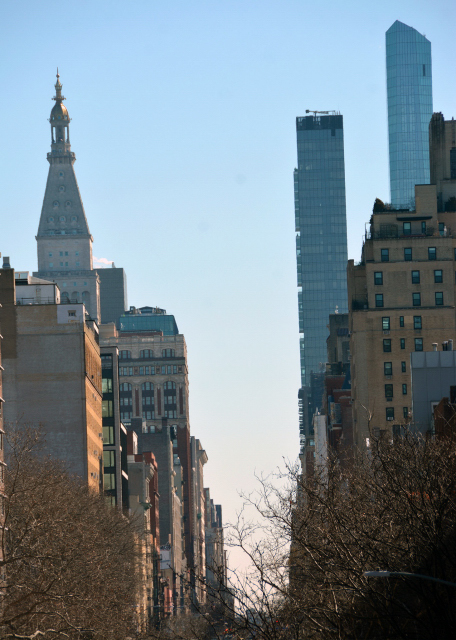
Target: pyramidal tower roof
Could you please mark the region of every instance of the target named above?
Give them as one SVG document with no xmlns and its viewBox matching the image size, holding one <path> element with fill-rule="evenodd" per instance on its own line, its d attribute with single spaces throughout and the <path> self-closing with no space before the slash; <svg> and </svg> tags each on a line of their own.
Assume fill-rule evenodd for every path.
<svg viewBox="0 0 456 640">
<path fill-rule="evenodd" d="M 46 155 L 50 165 L 38 230 L 37 238 L 56 236 L 91 237 L 73 166 L 76 159 L 75 155 L 71 150 L 69 130 L 70 117 L 67 109 L 63 102 L 65 98 L 62 94 L 62 86 L 57 68 L 57 80 L 55 84 L 55 104 L 52 108 L 49 121 L 51 125 L 51 151 Z"/>
</svg>

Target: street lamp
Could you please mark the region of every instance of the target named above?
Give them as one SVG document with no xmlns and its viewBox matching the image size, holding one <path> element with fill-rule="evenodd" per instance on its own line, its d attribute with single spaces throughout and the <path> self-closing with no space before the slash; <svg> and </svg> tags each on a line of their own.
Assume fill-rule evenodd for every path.
<svg viewBox="0 0 456 640">
<path fill-rule="evenodd" d="M 378 570 L 376 571 L 365 571 L 363 575 L 368 578 L 374 577 L 381 578 L 400 577 L 421 579 L 435 582 L 449 586 L 456 587 L 456 583 L 447 581 L 437 578 L 426 575 L 399 571 Z"/>
</svg>

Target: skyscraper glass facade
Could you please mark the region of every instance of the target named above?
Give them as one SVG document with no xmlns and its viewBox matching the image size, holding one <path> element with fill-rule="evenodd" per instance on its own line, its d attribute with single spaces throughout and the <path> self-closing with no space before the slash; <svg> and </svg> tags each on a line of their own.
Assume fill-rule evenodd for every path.
<svg viewBox="0 0 456 640">
<path fill-rule="evenodd" d="M 389 153 L 391 204 L 396 208 L 414 209 L 414 184 L 428 184 L 430 180 L 429 157 L 429 124 L 433 113 L 432 91 L 431 43 L 422 35 L 414 29 L 396 20 L 386 33 L 386 53 Z"/>
<path fill-rule="evenodd" d="M 328 334 L 329 313 L 334 313 L 337 307 L 340 312 L 347 312 L 347 286 L 346 282 L 347 248 L 344 156 L 343 119 L 341 115 L 298 117 L 296 122 L 297 130 L 298 166 L 294 173 L 297 271 L 299 314 L 301 381 L 302 388 L 309 385 L 311 372 L 319 372 L 327 359 L 326 341 Z"/>
</svg>

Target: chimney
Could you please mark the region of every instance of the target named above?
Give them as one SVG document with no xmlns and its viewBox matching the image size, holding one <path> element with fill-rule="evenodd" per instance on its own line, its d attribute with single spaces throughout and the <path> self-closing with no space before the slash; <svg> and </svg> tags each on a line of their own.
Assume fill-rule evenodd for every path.
<svg viewBox="0 0 456 640">
<path fill-rule="evenodd" d="M 10 261 L 9 257 L 5 256 L 3 258 L 3 267 L 4 269 L 9 268 L 7 269 L 11 268 Z"/>
<path fill-rule="evenodd" d="M 453 350 L 453 340 L 451 339 L 449 340 L 448 341 L 448 350 L 451 351 Z"/>
<path fill-rule="evenodd" d="M 432 343 L 432 347 L 433 351 L 437 351 L 438 349 L 438 344 L 436 343 Z"/>
</svg>

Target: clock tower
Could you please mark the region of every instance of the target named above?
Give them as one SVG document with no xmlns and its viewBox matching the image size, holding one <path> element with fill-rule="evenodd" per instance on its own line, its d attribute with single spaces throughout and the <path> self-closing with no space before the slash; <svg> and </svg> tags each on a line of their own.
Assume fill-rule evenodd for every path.
<svg viewBox="0 0 456 640">
<path fill-rule="evenodd" d="M 75 154 L 71 150 L 69 128 L 70 119 L 67 108 L 63 104 L 62 86 L 57 69 L 57 81 L 55 85 L 55 104 L 50 113 L 51 137 L 51 151 L 46 155 L 50 165 L 37 236 L 38 271 L 33 275 L 57 283 L 60 289 L 62 302 L 83 303 L 93 319 L 100 323 L 100 281 L 97 271 L 93 270 L 92 249 L 93 238 L 89 229 L 74 170 Z"/>
</svg>

